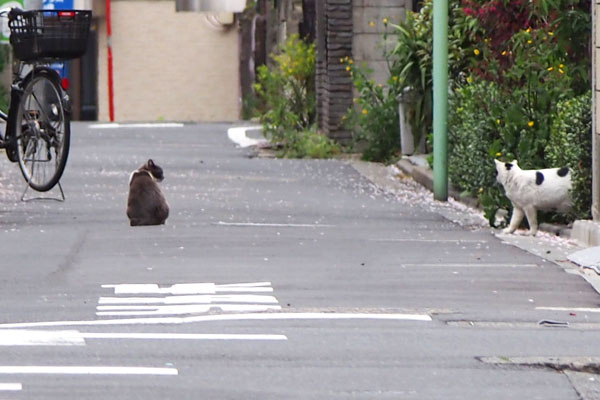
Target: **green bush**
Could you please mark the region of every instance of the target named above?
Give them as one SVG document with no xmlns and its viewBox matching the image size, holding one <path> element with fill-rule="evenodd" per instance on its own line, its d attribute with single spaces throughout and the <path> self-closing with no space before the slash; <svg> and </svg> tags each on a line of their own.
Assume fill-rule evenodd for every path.
<svg viewBox="0 0 600 400">
<path fill-rule="evenodd" d="M 316 110 L 315 71 L 315 44 L 308 44 L 299 39 L 298 35 L 292 35 L 280 49 L 280 54 L 272 55 L 272 66 L 261 65 L 258 69 L 257 82 L 254 86 L 256 97 L 256 105 L 257 113 L 264 128 L 265 135 L 268 139 L 285 145 L 285 141 L 294 132 L 303 132 L 310 129 L 315 122 Z"/>
<path fill-rule="evenodd" d="M 346 64 L 346 68 L 352 77 L 359 96 L 354 100 L 357 105 L 356 109 L 351 108 L 346 116 L 346 125 L 352 127 L 355 142 L 362 147 L 362 158 L 367 161 L 388 162 L 395 157 L 400 147 L 400 140 L 398 106 L 396 99 L 397 89 L 392 80 L 388 85 L 377 84 L 369 77 L 372 72 L 365 65 L 357 67 L 351 59 L 347 58 L 339 61 Z"/>
<path fill-rule="evenodd" d="M 557 106 L 557 115 L 552 126 L 549 143 L 546 149 L 548 160 L 554 167 L 569 166 L 572 180 L 573 218 L 586 219 L 591 217 L 592 183 L 592 99 L 591 91 L 580 96 L 560 102 Z"/>
<path fill-rule="evenodd" d="M 503 194 L 502 190 L 496 182 L 496 174 L 493 159 L 503 155 L 496 149 L 501 148 L 502 139 L 498 127 L 504 101 L 497 84 L 487 81 L 477 80 L 457 88 L 452 94 L 449 99 L 448 140 L 448 170 L 449 180 L 462 191 L 464 195 L 479 197 L 485 214 L 491 225 L 495 224 L 496 211 L 501 208 L 510 209 L 510 203 Z"/>
</svg>

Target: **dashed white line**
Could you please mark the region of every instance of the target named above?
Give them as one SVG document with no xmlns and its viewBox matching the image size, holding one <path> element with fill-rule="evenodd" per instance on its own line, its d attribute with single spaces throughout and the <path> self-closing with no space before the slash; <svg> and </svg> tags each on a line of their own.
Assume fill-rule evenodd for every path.
<svg viewBox="0 0 600 400">
<path fill-rule="evenodd" d="M 539 266 L 535 264 L 521 264 L 499 263 L 437 263 L 427 263 L 417 264 L 415 263 L 407 264 L 404 263 L 400 265 L 403 267 L 412 268 L 414 267 L 419 268 L 535 268 Z"/>
<path fill-rule="evenodd" d="M 21 391 L 22 389 L 22 384 L 20 383 L 0 383 L 0 391 Z"/>
<path fill-rule="evenodd" d="M 181 123 L 103 123 L 105 124 L 99 123 L 101 124 L 93 124 L 89 126 L 92 129 L 105 129 L 128 128 L 179 128 L 185 125 Z"/>
<path fill-rule="evenodd" d="M 538 310 L 557 311 L 566 311 L 581 312 L 600 313 L 600 308 L 596 308 L 574 307 L 537 307 L 534 309 Z"/>
<path fill-rule="evenodd" d="M 283 228 L 287 227 L 298 228 L 327 228 L 334 227 L 333 225 L 315 224 L 304 224 L 282 223 L 255 223 L 249 222 L 245 223 L 239 222 L 226 222 L 220 221 L 214 224 L 221 226 L 244 227 L 266 227 Z"/>
<path fill-rule="evenodd" d="M 129 367 L 111 366 L 98 366 L 94 367 L 88 366 L 18 366 L 0 366 L 0 374 L 55 374 L 78 375 L 156 375 L 171 376 L 178 375 L 178 370 L 174 368 Z"/>
<path fill-rule="evenodd" d="M 234 341 L 268 341 L 287 340 L 286 335 L 270 334 L 204 334 L 194 333 L 188 334 L 166 333 L 124 333 L 104 332 L 100 333 L 88 332 L 81 332 L 74 330 L 48 331 L 18 330 L 4 330 L 0 329 L 0 346 L 82 346 L 86 345 L 86 339 L 117 339 L 140 340 L 211 340 Z"/>
</svg>

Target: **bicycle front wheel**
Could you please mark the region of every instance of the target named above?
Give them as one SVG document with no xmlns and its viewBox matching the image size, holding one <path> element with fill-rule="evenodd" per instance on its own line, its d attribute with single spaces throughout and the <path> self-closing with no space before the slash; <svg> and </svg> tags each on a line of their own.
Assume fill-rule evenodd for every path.
<svg viewBox="0 0 600 400">
<path fill-rule="evenodd" d="M 58 76 L 54 71 L 43 69 L 35 69 L 23 82 L 23 92 L 18 109 L 15 126 L 17 142 L 17 153 L 20 169 L 25 179 L 31 188 L 41 192 L 50 190 L 58 183 L 64 171 L 68 156 L 70 140 L 70 116 L 66 111 Z"/>
</svg>

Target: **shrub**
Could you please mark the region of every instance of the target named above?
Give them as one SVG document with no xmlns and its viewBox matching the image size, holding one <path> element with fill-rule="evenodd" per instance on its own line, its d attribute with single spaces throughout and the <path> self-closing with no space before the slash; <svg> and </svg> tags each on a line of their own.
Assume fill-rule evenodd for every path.
<svg viewBox="0 0 600 400">
<path fill-rule="evenodd" d="M 546 150 L 549 162 L 556 167 L 566 166 L 570 168 L 572 181 L 573 217 L 584 219 L 591 217 L 592 184 L 592 117 L 591 112 L 592 106 L 591 91 L 580 96 L 560 102 L 557 107 L 557 115 L 552 126 L 549 143 Z"/>
<path fill-rule="evenodd" d="M 367 161 L 388 162 L 394 158 L 400 147 L 400 141 L 398 107 L 396 99 L 397 87 L 391 78 L 387 85 L 377 84 L 369 76 L 371 72 L 366 66 L 356 66 L 351 58 L 339 60 L 346 64 L 346 69 L 351 75 L 358 94 L 356 99 L 357 109 L 350 109 L 346 118 L 346 125 L 350 125 L 353 130 L 355 141 L 364 147 L 362 151 L 362 158 Z"/>
<path fill-rule="evenodd" d="M 316 108 L 315 75 L 315 44 L 308 44 L 299 39 L 298 35 L 292 35 L 282 47 L 280 54 L 271 56 L 273 64 L 270 68 L 264 64 L 258 68 L 257 82 L 254 86 L 257 105 L 257 112 L 264 127 L 265 136 L 271 140 L 282 143 L 293 132 L 303 132 L 311 128 L 315 121 Z"/>
</svg>

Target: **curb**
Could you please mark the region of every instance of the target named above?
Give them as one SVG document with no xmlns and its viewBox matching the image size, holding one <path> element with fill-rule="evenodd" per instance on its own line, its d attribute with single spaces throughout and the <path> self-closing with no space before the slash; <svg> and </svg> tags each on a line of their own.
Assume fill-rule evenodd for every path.
<svg viewBox="0 0 600 400">
<path fill-rule="evenodd" d="M 433 191 L 433 172 L 429 167 L 425 165 L 423 159 L 419 157 L 412 156 L 404 158 L 397 162 L 397 166 L 403 173 L 412 177 L 417 182 L 431 191 Z M 567 239 L 572 238 L 572 229 L 567 226 L 547 223 L 541 223 L 538 227 L 539 230 Z M 466 196 L 462 196 L 458 190 L 450 185 L 448 189 L 448 196 L 472 208 L 482 210 L 478 200 L 474 198 Z M 597 237 L 600 244 L 600 227 L 598 228 Z M 412 161 L 416 159 L 417 161 Z"/>
</svg>

